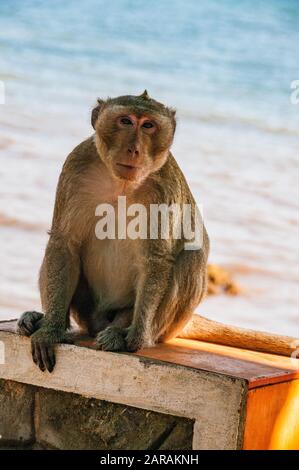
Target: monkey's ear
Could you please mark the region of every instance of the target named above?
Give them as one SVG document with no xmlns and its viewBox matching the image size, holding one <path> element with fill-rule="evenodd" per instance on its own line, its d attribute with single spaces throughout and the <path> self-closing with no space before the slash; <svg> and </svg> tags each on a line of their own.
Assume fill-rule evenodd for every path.
<svg viewBox="0 0 299 470">
<path fill-rule="evenodd" d="M 150 100 L 150 97 L 146 89 L 144 91 L 140 96 L 142 98 L 146 100 Z"/>
<path fill-rule="evenodd" d="M 105 102 L 104 100 L 98 99 L 97 100 L 97 104 L 93 109 L 91 115 L 91 123 L 93 128 L 95 129 L 95 125 L 98 118 L 98 116 Z"/>
</svg>

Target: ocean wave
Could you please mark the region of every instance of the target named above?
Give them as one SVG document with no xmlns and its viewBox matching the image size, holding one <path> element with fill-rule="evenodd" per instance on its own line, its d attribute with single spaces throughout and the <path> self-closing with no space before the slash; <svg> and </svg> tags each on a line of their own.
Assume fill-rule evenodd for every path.
<svg viewBox="0 0 299 470">
<path fill-rule="evenodd" d="M 269 123 L 271 122 L 266 122 L 261 119 L 255 118 L 249 116 L 233 115 L 218 113 L 195 113 L 186 109 L 181 109 L 180 112 L 181 117 L 195 121 L 215 125 L 225 125 L 236 129 L 236 126 L 249 127 L 255 130 L 261 131 L 266 133 L 282 135 L 289 136 L 299 136 L 299 129 L 297 128 L 282 126 Z"/>
<path fill-rule="evenodd" d="M 42 224 L 34 223 L 14 218 L 13 218 L 2 213 L 0 213 L 0 226 L 17 228 L 22 230 L 39 232 L 44 231 L 48 229 L 48 227 Z"/>
</svg>

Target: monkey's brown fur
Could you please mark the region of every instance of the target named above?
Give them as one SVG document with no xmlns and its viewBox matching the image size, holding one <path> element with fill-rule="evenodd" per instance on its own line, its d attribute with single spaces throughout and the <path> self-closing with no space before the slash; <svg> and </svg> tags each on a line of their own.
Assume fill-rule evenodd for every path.
<svg viewBox="0 0 299 470">
<path fill-rule="evenodd" d="M 170 239 L 111 239 L 99 240 L 95 234 L 95 209 L 101 202 L 116 205 L 118 196 L 127 196 L 127 205 L 140 202 L 147 208 L 152 204 L 191 204 L 194 217 L 194 200 L 184 177 L 169 149 L 172 143 L 175 130 L 175 111 L 152 99 L 145 92 L 139 96 L 126 96 L 104 101 L 100 100 L 92 112 L 92 124 L 96 133 L 76 147 L 66 160 L 59 180 L 51 231 L 40 273 L 40 290 L 43 313 L 26 311 L 19 320 L 18 331 L 22 334 L 31 335 L 33 360 L 42 369 L 52 371 L 55 364 L 54 344 L 68 340 L 66 331 L 69 325 L 70 315 L 95 338 L 100 349 L 112 351 L 134 351 L 178 335 L 243 347 L 260 349 L 280 353 L 290 353 L 289 337 L 278 341 L 276 337 L 255 332 L 249 333 L 212 322 L 192 313 L 204 296 L 206 288 L 206 268 L 210 242 L 203 226 L 203 242 L 200 250 L 184 251 L 184 240 Z M 183 329 L 192 316 L 192 322 Z"/>
</svg>

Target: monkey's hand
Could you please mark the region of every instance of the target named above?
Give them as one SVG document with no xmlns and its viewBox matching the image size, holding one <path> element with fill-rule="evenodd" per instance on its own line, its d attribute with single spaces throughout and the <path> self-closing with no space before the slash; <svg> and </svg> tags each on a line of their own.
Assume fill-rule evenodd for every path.
<svg viewBox="0 0 299 470">
<path fill-rule="evenodd" d="M 127 334 L 125 339 L 127 348 L 127 351 L 132 352 L 134 352 L 138 350 L 143 348 L 152 346 L 153 342 L 148 338 L 147 339 L 141 330 L 137 326 L 131 325 L 127 330 Z"/>
<path fill-rule="evenodd" d="M 50 373 L 53 371 L 56 361 L 55 362 L 54 344 L 63 342 L 66 337 L 64 330 L 60 332 L 53 328 L 47 326 L 41 328 L 37 331 L 31 336 L 31 351 L 33 360 L 36 365 L 43 371 L 47 369 Z"/>
</svg>

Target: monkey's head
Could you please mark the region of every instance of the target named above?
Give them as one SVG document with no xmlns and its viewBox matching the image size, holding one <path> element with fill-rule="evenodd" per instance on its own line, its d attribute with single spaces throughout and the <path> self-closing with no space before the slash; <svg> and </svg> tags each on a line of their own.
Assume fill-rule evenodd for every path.
<svg viewBox="0 0 299 470">
<path fill-rule="evenodd" d="M 169 150 L 173 140 L 176 125 L 175 116 L 175 111 L 149 97 L 145 90 L 141 96 L 123 96 L 116 98 L 104 100 L 98 100 L 98 105 L 92 110 L 91 123 L 96 132 L 96 145 L 101 158 L 115 178 L 131 181 L 140 182 L 150 174 L 158 170 L 165 162 L 169 154 Z"/>
</svg>

